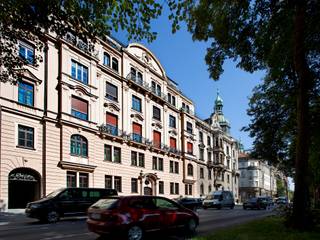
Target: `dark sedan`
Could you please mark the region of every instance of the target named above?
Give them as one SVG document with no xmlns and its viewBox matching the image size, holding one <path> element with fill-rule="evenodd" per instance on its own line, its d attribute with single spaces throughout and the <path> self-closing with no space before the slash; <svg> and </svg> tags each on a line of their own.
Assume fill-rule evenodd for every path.
<svg viewBox="0 0 320 240">
<path fill-rule="evenodd" d="M 191 233 L 194 232 L 199 223 L 199 216 L 194 212 L 185 208 L 173 201 L 164 197 L 150 196 L 127 196 L 125 197 L 117 197 L 100 200 L 88 209 L 88 216 L 87 223 L 89 231 L 96 233 L 100 235 L 104 235 L 112 233 L 125 235 L 126 239 L 133 240 L 138 240 L 143 239 L 146 232 L 160 230 L 165 230 L 171 228 L 184 227 L 186 231 Z"/>
<path fill-rule="evenodd" d="M 258 209 L 258 210 L 262 209 L 266 209 L 268 204 L 267 203 L 264 198 L 250 198 L 250 199 L 243 203 L 243 209 Z"/>
<path fill-rule="evenodd" d="M 198 198 L 189 198 L 185 197 L 187 198 L 182 198 L 177 200 L 177 204 L 178 203 L 185 207 L 194 211 L 197 209 L 202 207 L 202 199 Z"/>
</svg>

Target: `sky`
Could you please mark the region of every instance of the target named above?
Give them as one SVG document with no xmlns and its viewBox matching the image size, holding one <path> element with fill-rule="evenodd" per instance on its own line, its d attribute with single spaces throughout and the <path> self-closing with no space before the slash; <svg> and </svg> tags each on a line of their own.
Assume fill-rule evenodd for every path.
<svg viewBox="0 0 320 240">
<path fill-rule="evenodd" d="M 214 103 L 218 91 L 224 102 L 223 111 L 226 118 L 230 121 L 231 129 L 231 135 L 236 139 L 241 140 L 246 150 L 251 149 L 253 141 L 246 132 L 241 131 L 242 127 L 246 126 L 250 123 L 250 119 L 246 113 L 248 106 L 249 98 L 252 94 L 252 89 L 261 82 L 263 76 L 263 72 L 257 72 L 253 74 L 248 73 L 236 68 L 236 62 L 228 61 L 223 65 L 224 72 L 221 76 L 219 81 L 215 81 L 209 78 L 209 74 L 205 60 L 206 49 L 210 43 L 193 41 L 192 36 L 187 30 L 185 25 L 175 34 L 171 34 L 171 25 L 166 15 L 162 15 L 159 19 L 155 20 L 152 24 L 152 30 L 158 33 L 157 38 L 151 44 L 144 41 L 140 42 L 150 50 L 158 59 L 169 77 L 178 83 L 180 90 L 193 101 L 197 115 L 202 119 L 208 118 L 213 111 Z M 113 33 L 113 36 L 125 44 L 129 43 L 125 32 Z"/>
</svg>

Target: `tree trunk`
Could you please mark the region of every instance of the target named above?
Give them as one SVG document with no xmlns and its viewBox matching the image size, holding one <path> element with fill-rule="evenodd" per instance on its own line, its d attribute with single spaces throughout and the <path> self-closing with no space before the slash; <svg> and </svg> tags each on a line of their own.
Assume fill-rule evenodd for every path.
<svg viewBox="0 0 320 240">
<path fill-rule="evenodd" d="M 300 229 L 304 229 L 308 228 L 310 223 L 309 212 L 310 208 L 309 199 L 308 170 L 309 148 L 310 139 L 309 130 L 309 93 L 311 78 L 308 65 L 307 65 L 305 49 L 304 47 L 305 35 L 304 31 L 305 27 L 305 13 L 306 5 L 305 1 L 296 0 L 295 5 L 294 34 L 294 61 L 295 69 L 298 79 L 297 106 L 297 143 L 296 150 L 295 173 L 295 185 L 292 222 L 294 228 Z"/>
</svg>

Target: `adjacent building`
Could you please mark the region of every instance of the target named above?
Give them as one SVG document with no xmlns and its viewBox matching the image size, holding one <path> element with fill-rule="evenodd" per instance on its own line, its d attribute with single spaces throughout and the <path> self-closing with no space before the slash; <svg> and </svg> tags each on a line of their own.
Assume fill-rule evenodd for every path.
<svg viewBox="0 0 320 240">
<path fill-rule="evenodd" d="M 204 121 L 195 116 L 193 102 L 180 91 L 176 83 L 168 77 L 160 62 L 152 52 L 141 44 L 133 43 L 126 46 L 111 38 L 107 37 L 105 41 L 99 40 L 92 47 L 69 32 L 62 40 L 48 35 L 45 49 L 40 54 L 44 60 L 37 67 L 34 63 L 35 48 L 31 42 L 19 41 L 17 54 L 29 64 L 24 69 L 20 70 L 17 84 L 0 83 L 0 199 L 3 199 L 8 208 L 24 208 L 27 202 L 35 200 L 61 187 L 86 187 L 115 188 L 120 195 L 135 194 L 159 195 L 171 198 L 182 196 L 203 196 L 216 189 L 229 189 L 238 197 L 239 174 L 238 170 L 238 144 L 229 134 L 229 121 L 224 119 L 222 111 L 222 99 L 217 95 L 214 112 L 209 119 Z"/>
<path fill-rule="evenodd" d="M 248 198 L 260 196 L 269 196 L 274 197 L 277 193 L 277 186 L 276 179 L 277 181 L 278 172 L 276 168 L 270 165 L 267 161 L 250 157 L 250 154 L 243 152 L 239 152 L 239 165 L 240 177 L 239 188 L 240 200 L 243 201 L 247 200 Z"/>
</svg>

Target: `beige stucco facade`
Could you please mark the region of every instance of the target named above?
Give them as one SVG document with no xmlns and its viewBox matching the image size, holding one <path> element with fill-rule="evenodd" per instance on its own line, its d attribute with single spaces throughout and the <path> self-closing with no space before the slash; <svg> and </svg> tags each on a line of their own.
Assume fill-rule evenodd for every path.
<svg viewBox="0 0 320 240">
<path fill-rule="evenodd" d="M 237 161 L 237 144 L 227 132 L 223 131 L 218 122 L 209 124 L 196 117 L 192 101 L 181 93 L 174 82 L 168 78 L 161 64 L 151 51 L 139 44 L 122 45 L 110 38 L 107 42 L 97 41 L 94 51 L 87 51 L 74 36 L 70 35 L 61 41 L 48 36 L 47 51 L 40 53 L 44 60 L 39 66 L 29 65 L 22 71 L 20 80 L 33 87 L 33 103 L 28 105 L 20 103 L 18 84 L 0 83 L 0 139 L 1 143 L 0 154 L 0 196 L 9 208 L 21 207 L 25 201 L 35 200 L 59 188 L 67 186 L 69 172 L 76 175 L 76 187 L 84 180 L 89 187 L 106 188 L 106 179 L 111 176 L 113 188 L 115 186 L 115 177 L 120 178 L 121 183 L 120 195 L 151 193 L 171 198 L 188 195 L 196 197 L 202 196 L 212 190 L 224 188 L 233 191 L 237 199 L 238 183 L 236 179 Z M 71 136 L 80 136 L 87 141 L 87 156 L 71 154 Z M 22 147 L 18 140 L 21 126 L 25 126 L 33 131 L 33 147 Z M 213 160 L 208 159 L 207 150 L 204 159 L 199 160 L 199 131 L 203 131 L 205 141 L 210 135 L 212 146 L 206 146 Z M 86 120 L 80 119 L 74 115 L 72 101 L 75 98 L 87 104 Z M 223 140 L 221 151 L 223 159 L 221 168 L 215 168 L 214 142 L 216 137 Z M 73 62 L 87 69 L 87 83 L 80 81 L 72 76 Z M 117 134 L 106 131 L 106 114 L 111 114 L 117 118 Z M 136 166 L 132 164 L 132 152 L 144 154 L 144 166 Z M 106 160 L 106 146 L 110 147 L 111 155 L 120 149 L 120 162 Z M 142 142 L 136 141 L 133 137 L 133 124 L 140 124 L 142 132 Z M 116 99 L 107 98 L 107 84 L 111 84 L 117 91 Z M 131 67 L 141 73 L 143 81 L 139 82 L 132 78 Z M 133 109 L 133 95 L 141 100 L 141 112 Z M 230 180 L 225 176 L 218 185 L 215 175 L 219 172 L 230 175 Z M 155 131 L 161 135 L 161 144 L 156 147 L 153 140 Z M 154 106 L 160 110 L 160 120 L 154 117 Z M 169 114 L 175 118 L 175 128 L 169 125 Z M 193 144 L 193 153 L 187 154 L 188 142 Z M 186 131 L 187 122 L 192 124 L 192 135 Z M 188 163 L 193 166 L 193 175 L 187 173 Z M 136 179 L 138 184 L 137 189 L 133 191 L 132 179 Z M 110 62 L 109 66 L 104 61 L 104 54 L 108 54 Z M 204 177 L 200 179 L 200 168 L 204 168 Z M 169 138 L 177 140 L 174 149 Z M 161 92 L 154 92 L 153 85 L 160 88 Z M 173 103 L 169 98 L 168 94 L 176 99 Z M 23 202 L 15 202 L 19 195 Z M 232 163 L 227 167 L 229 155 Z M 153 162 L 153 158 L 157 159 L 157 168 Z M 210 180 L 208 170 L 213 172 Z M 18 191 L 25 188 L 28 193 Z M 231 153 L 226 154 L 227 146 Z M 170 161 L 174 169 L 172 173 Z M 115 59 L 118 64 L 113 66 Z M 161 190 L 159 184 L 164 184 Z"/>
</svg>

